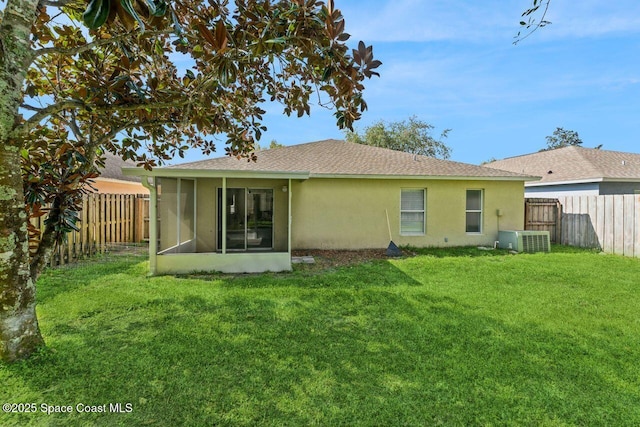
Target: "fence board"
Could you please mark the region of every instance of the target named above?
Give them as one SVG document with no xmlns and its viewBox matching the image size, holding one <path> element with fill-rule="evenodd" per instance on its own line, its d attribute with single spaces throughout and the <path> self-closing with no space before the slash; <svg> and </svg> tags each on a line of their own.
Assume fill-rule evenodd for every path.
<svg viewBox="0 0 640 427">
<path fill-rule="evenodd" d="M 598 241 L 598 246 L 596 247 L 603 251 L 604 246 L 605 220 L 605 201 L 603 197 L 596 197 L 596 233 Z"/>
<path fill-rule="evenodd" d="M 634 219 L 635 217 L 634 226 L 635 231 L 634 236 L 634 257 L 640 257 L 640 195 L 634 196 Z"/>
<path fill-rule="evenodd" d="M 627 220 L 627 218 L 635 218 L 634 211 L 634 197 L 628 197 L 623 199 L 623 205 L 624 209 L 623 218 L 623 228 L 622 232 L 623 236 L 622 242 L 623 248 L 623 255 L 625 256 L 634 257 L 634 232 L 635 220 Z"/>
<path fill-rule="evenodd" d="M 558 199 L 529 198 L 525 200 L 525 230 L 549 231 L 552 242 L 559 242 L 561 234 L 561 221 Z"/>
<path fill-rule="evenodd" d="M 624 201 L 622 197 L 617 196 L 613 196 L 614 198 L 614 248 L 613 252 L 617 254 L 624 254 Z"/>
<path fill-rule="evenodd" d="M 640 195 L 604 195 L 600 196 L 565 196 L 558 199 L 557 214 L 561 216 L 561 221 L 559 225 L 560 235 L 557 241 L 563 244 L 582 247 L 598 248 L 604 252 L 633 257 L 640 257 Z"/>
<path fill-rule="evenodd" d="M 94 254 L 98 252 L 104 253 L 108 244 L 117 243 L 135 243 L 143 241 L 148 229 L 148 211 L 149 197 L 144 195 L 123 195 L 89 194 L 84 196 L 81 203 L 82 209 L 79 216 L 78 231 L 73 231 L 67 234 L 66 242 L 53 251 L 50 262 L 51 265 L 65 264 Z M 31 219 L 32 224 L 43 232 L 45 217 Z M 142 218 L 138 220 L 137 211 Z M 140 209 L 136 210 L 136 205 L 140 205 Z"/>
<path fill-rule="evenodd" d="M 615 247 L 614 244 L 614 227 L 615 223 L 614 214 L 614 203 L 612 194 L 604 196 L 605 205 L 605 209 L 604 213 L 605 217 L 605 225 L 604 240 L 603 251 L 609 253 L 613 253 Z"/>
</svg>

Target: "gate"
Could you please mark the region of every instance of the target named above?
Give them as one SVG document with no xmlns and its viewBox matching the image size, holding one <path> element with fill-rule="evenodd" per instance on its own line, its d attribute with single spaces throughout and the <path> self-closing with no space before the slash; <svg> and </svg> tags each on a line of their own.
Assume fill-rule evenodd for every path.
<svg viewBox="0 0 640 427">
<path fill-rule="evenodd" d="M 544 231 L 549 231 L 551 243 L 560 243 L 562 238 L 561 236 L 562 230 L 562 206 L 558 199 L 542 198 L 525 198 L 525 230 Z"/>
</svg>

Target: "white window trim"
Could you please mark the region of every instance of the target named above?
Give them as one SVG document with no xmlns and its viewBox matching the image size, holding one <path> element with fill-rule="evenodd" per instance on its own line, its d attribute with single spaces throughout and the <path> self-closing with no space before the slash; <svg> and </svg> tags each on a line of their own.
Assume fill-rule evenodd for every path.
<svg viewBox="0 0 640 427">
<path fill-rule="evenodd" d="M 427 217 L 426 214 L 427 192 L 426 188 L 401 188 L 400 197 L 400 206 L 399 213 L 400 211 L 399 222 L 399 234 L 402 236 L 422 236 L 426 235 L 426 221 Z M 419 213 L 423 213 L 423 232 L 402 232 L 402 212 Z M 402 210 L 402 191 L 417 191 L 422 191 L 423 195 L 423 210 Z"/>
<path fill-rule="evenodd" d="M 470 188 L 465 191 L 465 230 L 466 234 L 475 235 L 479 235 L 483 234 L 484 229 L 483 225 L 484 213 L 484 189 L 476 188 Z M 466 231 L 467 227 L 466 216 L 467 213 L 480 213 L 480 221 L 479 219 L 480 230 L 477 232 L 472 232 Z M 480 210 L 471 209 L 467 209 L 467 201 L 468 191 L 480 191 Z"/>
</svg>

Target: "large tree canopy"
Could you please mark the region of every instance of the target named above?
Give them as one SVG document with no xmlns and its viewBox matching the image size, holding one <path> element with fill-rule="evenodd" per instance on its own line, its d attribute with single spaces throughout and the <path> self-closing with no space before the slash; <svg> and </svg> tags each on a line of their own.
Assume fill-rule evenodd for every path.
<svg viewBox="0 0 640 427">
<path fill-rule="evenodd" d="M 373 75 L 380 62 L 373 58 L 372 49 L 361 42 L 353 51 L 348 50 L 344 19 L 331 0 L 326 3 L 310 0 L 271 1 L 265 0 L 209 1 L 113 0 L 5 0 L 0 21 L 0 359 L 15 360 L 27 356 L 42 344 L 35 313 L 35 281 L 54 244 L 75 223 L 78 197 L 95 173 L 94 165 L 103 151 L 110 151 L 147 167 L 196 147 L 209 154 L 214 148 L 213 135 L 225 137 L 227 154 L 252 159 L 255 144 L 263 131 L 264 101 L 281 102 L 285 114 L 308 115 L 312 97 L 335 111 L 337 126 L 349 129 L 367 107 L 362 95 L 364 79 Z M 28 216 L 48 215 L 43 236 L 30 229 L 36 245 L 29 250 Z"/>
<path fill-rule="evenodd" d="M 551 136 L 546 136 L 547 145 L 546 149 L 540 150 L 543 151 L 551 150 L 568 146 L 581 146 L 583 142 L 576 131 L 568 130 L 558 126 Z"/>
<path fill-rule="evenodd" d="M 444 130 L 438 139 L 434 138 L 432 134 L 434 126 L 419 119 L 415 116 L 411 116 L 408 120 L 387 123 L 381 120 L 364 129 L 362 134 L 355 131 L 346 131 L 346 138 L 348 141 L 368 145 L 432 157 L 446 159 L 450 157 L 451 150 L 442 140 L 447 137 L 450 129 Z"/>
</svg>

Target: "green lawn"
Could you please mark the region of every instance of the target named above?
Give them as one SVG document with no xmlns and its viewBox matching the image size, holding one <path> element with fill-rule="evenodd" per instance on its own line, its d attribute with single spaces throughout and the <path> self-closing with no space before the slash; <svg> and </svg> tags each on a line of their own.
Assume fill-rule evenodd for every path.
<svg viewBox="0 0 640 427">
<path fill-rule="evenodd" d="M 169 426 L 250 425 L 453 425 L 640 426 L 640 260 L 557 247 L 552 254 L 515 255 L 471 249 L 422 251 L 414 257 L 323 270 L 312 266 L 298 266 L 294 273 L 239 276 L 146 277 L 146 259 L 133 257 L 48 271 L 39 283 L 39 319 L 48 349 L 26 362 L 0 366 L 0 402 L 36 404 L 37 413 L 0 414 L 0 425 L 165 425 Z M 41 405 L 72 405 L 72 414 L 44 414 Z M 106 409 L 107 413 L 78 413 L 78 403 Z M 122 413 L 109 412 L 109 404 L 121 403 Z"/>
</svg>

